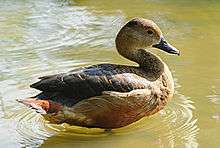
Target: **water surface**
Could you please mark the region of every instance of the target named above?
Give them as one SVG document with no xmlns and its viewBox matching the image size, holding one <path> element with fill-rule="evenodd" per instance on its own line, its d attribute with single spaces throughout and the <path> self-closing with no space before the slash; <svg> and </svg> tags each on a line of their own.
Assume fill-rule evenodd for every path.
<svg viewBox="0 0 220 148">
<path fill-rule="evenodd" d="M 84 0 L 45 0 L 37 1 L 31 0 L 27 1 L 19 0 L 15 1 L 5 0 L 0 0 L 0 106 L 0 147 L 35 147 L 39 146 L 48 147 L 133 147 L 218 147 L 220 135 L 220 57 L 220 32 L 219 28 L 220 18 L 220 4 L 217 0 L 191 1 L 163 0 L 109 1 L 98 0 L 94 1 Z M 67 71 L 75 68 L 104 62 L 126 64 L 134 64 L 119 56 L 115 49 L 114 39 L 121 26 L 128 20 L 137 16 L 152 19 L 161 27 L 167 40 L 180 49 L 182 54 L 180 57 L 168 55 L 155 50 L 153 52 L 159 55 L 169 66 L 174 76 L 176 92 L 174 97 L 168 104 L 165 109 L 154 115 L 122 129 L 115 130 L 110 134 L 100 129 L 87 129 L 65 124 L 61 125 L 51 125 L 38 114 L 15 101 L 19 98 L 26 98 L 39 92 L 29 88 L 30 84 L 37 81 L 37 77 Z"/>
</svg>

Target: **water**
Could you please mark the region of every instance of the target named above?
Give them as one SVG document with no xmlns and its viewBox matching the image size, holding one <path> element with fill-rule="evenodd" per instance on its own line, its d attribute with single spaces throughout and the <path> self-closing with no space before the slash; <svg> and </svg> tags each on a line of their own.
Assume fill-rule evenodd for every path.
<svg viewBox="0 0 220 148">
<path fill-rule="evenodd" d="M 220 66 L 220 49 L 220 32 L 219 28 L 220 18 L 220 2 L 216 0 L 191 1 L 159 0 L 142 0 L 130 1 L 120 0 L 116 1 L 58 0 L 25 1 L 21 0 L 14 1 L 6 0 L 0 0 L 0 115 L 0 147 L 7 147 L 54 147 L 130 147 L 218 147 L 220 135 Z M 154 50 L 169 66 L 174 76 L 176 92 L 174 97 L 168 104 L 165 109 L 154 115 L 122 129 L 115 130 L 110 134 L 105 133 L 100 129 L 89 129 L 66 125 L 51 125 L 38 114 L 15 101 L 19 98 L 26 98 L 39 92 L 29 88 L 30 84 L 37 81 L 37 77 L 67 71 L 78 67 L 105 62 L 127 64 L 133 64 L 118 55 L 115 50 L 114 39 L 117 32 L 126 21 L 137 16 L 153 19 L 162 29 L 166 38 L 183 53 L 180 57 L 168 55 Z"/>
</svg>

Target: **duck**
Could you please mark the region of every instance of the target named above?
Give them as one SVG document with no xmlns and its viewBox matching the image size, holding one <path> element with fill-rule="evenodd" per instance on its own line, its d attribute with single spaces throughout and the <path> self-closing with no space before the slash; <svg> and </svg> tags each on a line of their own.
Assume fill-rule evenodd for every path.
<svg viewBox="0 0 220 148">
<path fill-rule="evenodd" d="M 106 63 L 79 68 L 63 73 L 62 73 L 40 77 L 38 81 L 29 86 L 40 91 L 40 93 L 34 96 L 24 99 L 18 99 L 17 101 L 24 104 L 40 113 L 47 120 L 53 124 L 58 124 L 67 123 L 72 125 L 90 128 L 112 129 L 119 128 L 129 125 L 143 118 L 154 114 L 163 109 L 169 100 L 173 97 L 174 91 L 174 84 L 172 75 L 167 65 L 156 55 L 151 52 L 146 48 L 159 49 L 173 55 L 180 55 L 180 51 L 166 41 L 159 27 L 151 20 L 136 17 L 130 20 L 121 28 L 116 37 L 115 42 L 116 48 L 119 54 L 125 58 L 138 64 L 137 66 Z"/>
</svg>

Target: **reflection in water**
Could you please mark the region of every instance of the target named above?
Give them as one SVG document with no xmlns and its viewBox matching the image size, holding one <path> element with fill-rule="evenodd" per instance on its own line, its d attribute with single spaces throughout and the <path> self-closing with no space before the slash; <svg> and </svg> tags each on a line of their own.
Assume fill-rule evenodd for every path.
<svg viewBox="0 0 220 148">
<path fill-rule="evenodd" d="M 42 144 L 43 140 L 44 140 L 48 137 L 53 135 L 56 132 L 51 131 L 46 127 L 45 126 L 45 122 L 41 116 L 37 115 L 31 111 L 24 110 L 24 107 L 22 110 L 19 110 L 16 112 L 17 116 L 15 116 L 15 114 L 9 118 L 14 120 L 17 122 L 16 125 L 16 132 L 17 132 L 19 136 L 17 140 L 23 146 L 32 146 L 34 147 L 39 145 Z"/>
<path fill-rule="evenodd" d="M 166 17 L 170 13 L 155 12 L 155 9 L 150 11 L 150 6 L 143 5 L 143 2 L 137 2 L 140 9 L 131 11 L 133 7 L 133 3 L 129 5 L 131 9 L 127 9 L 122 6 L 123 11 L 118 9 L 103 11 L 97 10 L 101 7 L 108 7 L 101 1 L 97 1 L 101 5 L 91 6 L 90 1 L 81 1 L 77 3 L 70 1 L 55 0 L 31 1 L 26 2 L 18 1 L 13 5 L 9 2 L 0 2 L 0 21 L 0 38 L 0 103 L 0 131 L 5 135 L 0 135 L 1 147 L 7 146 L 16 147 L 25 146 L 35 147 L 40 145 L 44 142 L 44 147 L 54 147 L 54 145 L 66 146 L 103 147 L 135 147 L 155 147 L 155 145 L 159 147 L 197 147 L 198 144 L 197 137 L 198 132 L 197 121 L 192 112 L 194 108 L 190 100 L 193 99 L 182 94 L 177 91 L 173 100 L 172 99 L 163 111 L 149 118 L 145 118 L 138 122 L 127 127 L 115 130 L 111 133 L 106 133 L 99 129 L 90 129 L 73 126 L 69 126 L 65 124 L 59 125 L 52 125 L 47 123 L 40 115 L 16 102 L 15 99 L 28 97 L 37 93 L 36 91 L 28 88 L 28 85 L 32 83 L 37 77 L 49 74 L 56 73 L 83 66 L 100 62 L 123 63 L 129 63 L 116 55 L 114 48 L 114 40 L 116 33 L 120 27 L 126 20 L 134 15 L 150 16 L 162 25 L 163 30 L 168 30 L 168 36 L 172 39 L 184 37 L 184 33 L 180 33 L 170 30 L 178 30 Z M 214 93 L 207 97 L 216 103 L 219 96 L 212 96 L 219 94 Z M 191 31 L 191 27 L 183 23 L 180 30 L 185 29 L 187 33 Z M 181 87 L 175 79 L 176 88 L 178 91 Z M 168 59 L 168 63 L 173 64 L 172 59 Z M 179 68 L 175 64 L 171 67 Z M 114 1 L 112 5 L 118 5 Z M 87 6 L 83 4 L 88 2 Z M 159 16 L 155 18 L 155 14 Z M 178 78 L 183 77 L 178 75 Z M 148 10 L 145 10 L 147 6 Z"/>
</svg>

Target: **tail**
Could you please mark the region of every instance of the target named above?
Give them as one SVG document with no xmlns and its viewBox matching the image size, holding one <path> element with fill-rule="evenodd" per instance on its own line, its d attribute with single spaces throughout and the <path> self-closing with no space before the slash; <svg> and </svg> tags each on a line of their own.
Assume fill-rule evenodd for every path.
<svg viewBox="0 0 220 148">
<path fill-rule="evenodd" d="M 29 98 L 25 99 L 17 99 L 18 102 L 23 104 L 31 108 L 36 110 L 37 113 L 43 114 L 54 113 L 58 113 L 61 109 L 62 105 L 61 107 L 61 104 L 55 102 L 50 100 L 40 100 L 36 98 Z"/>
</svg>

